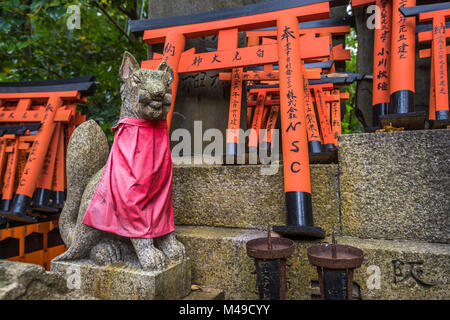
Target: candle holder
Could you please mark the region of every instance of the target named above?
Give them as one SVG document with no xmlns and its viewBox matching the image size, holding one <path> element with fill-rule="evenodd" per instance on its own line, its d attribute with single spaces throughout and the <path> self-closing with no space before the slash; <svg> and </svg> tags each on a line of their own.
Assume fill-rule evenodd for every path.
<svg viewBox="0 0 450 320">
<path fill-rule="evenodd" d="M 257 275 L 257 284 L 260 300 L 285 300 L 286 296 L 286 259 L 293 254 L 294 246 L 294 241 L 284 238 L 271 236 L 271 229 L 269 226 L 267 238 L 259 238 L 248 241 L 246 247 L 248 256 L 255 259 L 255 264 Z"/>
<path fill-rule="evenodd" d="M 363 250 L 350 246 L 337 244 L 333 232 L 332 239 L 332 244 L 325 244 L 315 245 L 307 249 L 307 254 L 310 264 L 317 267 L 318 277 L 320 286 L 321 298 L 324 300 L 352 300 L 353 278 L 353 270 L 360 267 L 363 260 Z"/>
</svg>

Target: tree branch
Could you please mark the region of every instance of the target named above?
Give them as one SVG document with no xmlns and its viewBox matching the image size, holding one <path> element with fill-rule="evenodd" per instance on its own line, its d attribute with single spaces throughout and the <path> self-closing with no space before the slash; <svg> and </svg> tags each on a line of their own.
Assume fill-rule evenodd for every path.
<svg viewBox="0 0 450 320">
<path fill-rule="evenodd" d="M 46 71 L 55 75 L 60 79 L 62 78 L 61 75 L 60 75 L 56 72 L 46 67 L 41 61 L 37 60 L 38 61 L 40 65 L 38 67 Z"/>
<path fill-rule="evenodd" d="M 133 12 L 127 10 L 121 6 L 118 6 L 118 10 L 120 11 L 129 17 L 130 19 L 135 20 L 137 19 L 137 15 L 136 17 Z"/>
<path fill-rule="evenodd" d="M 131 44 L 133 42 L 129 35 L 126 32 L 117 22 L 113 19 L 101 5 L 95 2 L 93 2 L 94 6 L 96 6 L 108 19 L 128 40 Z"/>
</svg>

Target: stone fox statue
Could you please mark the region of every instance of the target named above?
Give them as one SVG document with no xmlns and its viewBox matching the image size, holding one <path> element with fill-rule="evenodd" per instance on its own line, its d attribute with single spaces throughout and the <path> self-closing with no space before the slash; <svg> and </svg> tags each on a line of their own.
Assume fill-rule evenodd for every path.
<svg viewBox="0 0 450 320">
<path fill-rule="evenodd" d="M 69 250 L 54 259 L 56 261 L 89 259 L 100 265 L 105 265 L 122 262 L 140 266 L 145 270 L 161 270 L 165 268 L 166 259 L 179 261 L 185 258 L 185 247 L 175 239 L 172 206 L 172 167 L 166 121 L 166 117 L 171 105 L 171 84 L 173 80 L 173 70 L 164 60 L 156 70 L 140 69 L 138 63 L 130 53 L 125 52 L 120 70 L 120 76 L 124 82 L 121 88 L 122 105 L 119 122 L 116 128 L 115 138 L 110 155 L 106 137 L 100 127 L 92 120 L 83 123 L 74 131 L 69 142 L 66 162 L 67 170 L 67 200 L 59 220 L 60 231 L 62 238 Z"/>
</svg>

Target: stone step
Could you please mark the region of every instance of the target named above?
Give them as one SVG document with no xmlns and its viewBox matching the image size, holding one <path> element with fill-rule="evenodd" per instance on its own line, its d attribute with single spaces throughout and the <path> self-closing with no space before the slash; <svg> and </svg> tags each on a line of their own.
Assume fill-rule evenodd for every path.
<svg viewBox="0 0 450 320">
<path fill-rule="evenodd" d="M 236 165 L 232 166 L 212 165 L 182 165 L 173 167 L 173 199 L 175 223 L 181 225 L 208 226 L 247 228 L 267 228 L 267 225 L 285 225 L 286 221 L 282 166 L 280 165 L 276 174 L 272 175 L 261 175 L 261 170 L 268 167 L 260 165 Z M 339 221 L 339 199 L 338 170 L 337 165 L 311 165 L 312 197 L 315 225 L 320 226 L 329 233 L 334 230 L 340 230 Z"/>
<path fill-rule="evenodd" d="M 311 182 L 314 222 L 329 234 L 334 230 L 339 231 L 344 235 L 363 238 L 409 240 L 442 243 L 450 243 L 449 223 L 450 193 L 450 130 L 434 130 L 344 135 L 340 137 L 339 164 L 311 164 Z M 262 175 L 260 171 L 268 166 L 256 165 L 180 165 L 173 168 L 173 197 L 175 220 L 178 225 L 231 227 L 260 229 L 272 225 L 284 225 L 286 220 L 282 165 L 274 175 Z"/>
<path fill-rule="evenodd" d="M 203 286 L 201 286 L 201 290 L 192 291 L 185 297 L 181 300 L 223 300 L 225 299 L 225 295 L 224 291 L 220 289 Z"/>
<path fill-rule="evenodd" d="M 355 299 L 450 299 L 448 284 L 450 269 L 450 245 L 412 241 L 383 240 L 338 236 L 338 243 L 355 246 L 363 250 L 365 254 L 363 265 L 355 271 Z M 245 244 L 248 240 L 266 236 L 265 232 L 249 229 L 185 226 L 176 226 L 177 238 L 184 243 L 188 255 L 192 262 L 192 283 L 211 286 L 224 290 L 227 299 L 257 299 L 256 278 L 254 261 L 246 255 Z M 287 278 L 288 286 L 287 299 L 317 299 L 319 293 L 316 269 L 309 264 L 305 250 L 312 245 L 322 242 L 330 242 L 328 238 L 323 241 L 295 241 L 295 250 L 293 256 L 288 259 Z M 379 289 L 375 283 L 379 272 Z"/>
<path fill-rule="evenodd" d="M 450 130 L 430 130 L 342 135 L 339 139 L 339 153 L 342 232 L 347 235 L 364 238 L 403 239 L 433 242 L 450 243 L 449 223 L 450 203 Z"/>
</svg>

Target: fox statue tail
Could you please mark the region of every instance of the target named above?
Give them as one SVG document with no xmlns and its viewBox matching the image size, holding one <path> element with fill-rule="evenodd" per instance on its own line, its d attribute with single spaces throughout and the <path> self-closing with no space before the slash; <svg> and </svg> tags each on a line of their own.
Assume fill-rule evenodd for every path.
<svg viewBox="0 0 450 320">
<path fill-rule="evenodd" d="M 98 124 L 93 120 L 88 120 L 77 127 L 74 131 L 68 143 L 66 162 L 67 182 L 67 197 L 66 202 L 59 219 L 60 234 L 66 246 L 70 247 L 74 240 L 77 221 L 79 213 L 82 196 L 85 189 L 92 176 L 96 173 L 106 164 L 109 152 L 109 146 L 106 136 Z"/>
</svg>

